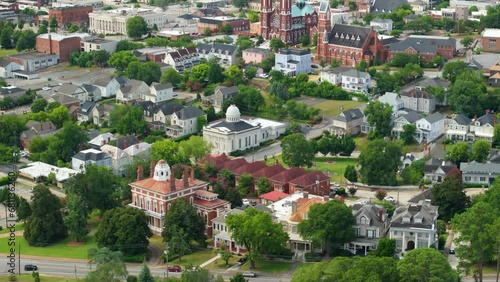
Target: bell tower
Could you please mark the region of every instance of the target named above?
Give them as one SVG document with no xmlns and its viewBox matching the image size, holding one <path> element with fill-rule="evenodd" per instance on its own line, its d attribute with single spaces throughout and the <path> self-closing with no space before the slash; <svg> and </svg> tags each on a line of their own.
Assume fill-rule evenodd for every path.
<svg viewBox="0 0 500 282">
<path fill-rule="evenodd" d="M 318 51 L 317 53 L 318 59 L 324 59 L 326 63 L 331 63 L 327 61 L 328 53 L 328 38 L 330 34 L 331 30 L 331 10 L 329 1 L 322 0 L 318 12 L 318 34 L 317 45 Z"/>
<path fill-rule="evenodd" d="M 286 44 L 290 43 L 291 41 L 291 31 L 290 33 L 292 22 L 292 17 L 291 12 L 292 8 L 292 4 L 291 0 L 279 0 L 280 2 L 280 39 Z"/>
<path fill-rule="evenodd" d="M 271 10 L 273 9 L 272 0 L 261 0 L 261 13 L 260 17 L 261 29 L 261 35 L 263 39 L 268 40 L 269 38 L 271 23 L 271 15 L 273 11 Z"/>
</svg>

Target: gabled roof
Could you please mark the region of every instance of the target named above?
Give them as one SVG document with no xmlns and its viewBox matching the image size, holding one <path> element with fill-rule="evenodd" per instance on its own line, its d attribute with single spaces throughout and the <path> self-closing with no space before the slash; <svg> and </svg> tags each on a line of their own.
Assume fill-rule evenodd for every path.
<svg viewBox="0 0 500 282">
<path fill-rule="evenodd" d="M 428 121 L 428 122 L 432 124 L 439 121 L 444 119 L 444 117 L 441 113 L 437 112 L 435 113 L 434 113 L 425 117 L 424 119 Z"/>
<path fill-rule="evenodd" d="M 397 43 L 393 43 L 389 45 L 390 51 L 395 52 L 405 52 L 409 47 L 413 49 L 419 53 L 437 53 L 438 46 L 451 46 L 452 48 L 456 48 L 456 42 L 454 38 L 448 37 L 421 36 L 411 35 L 405 39 Z"/>
<path fill-rule="evenodd" d="M 356 70 L 357 69 L 351 69 L 347 71 L 342 73 L 342 76 L 350 77 L 361 78 L 366 78 L 367 76 L 371 76 L 368 73 Z"/>
<path fill-rule="evenodd" d="M 101 95 L 101 91 L 100 90 L 97 86 L 90 84 L 85 83 L 81 85 L 82 88 L 86 90 L 89 94 L 89 96 L 98 95 L 100 96 Z"/>
<path fill-rule="evenodd" d="M 420 193 L 416 195 L 408 200 L 408 203 L 414 203 L 416 204 L 420 202 L 420 201 L 431 200 L 432 198 L 431 188 L 427 188 Z"/>
<path fill-rule="evenodd" d="M 98 86 L 105 87 L 111 82 L 112 78 L 111 78 L 108 76 L 97 76 L 91 80 L 91 83 Z"/>
<path fill-rule="evenodd" d="M 220 170 L 222 169 L 224 165 L 229 159 L 225 153 L 224 153 L 220 155 L 209 155 L 203 158 L 199 161 L 199 164 L 207 164 L 213 166 L 218 170 Z"/>
<path fill-rule="evenodd" d="M 109 155 L 110 155 L 113 160 L 119 160 L 123 158 L 128 158 L 129 156 L 123 150 L 118 148 L 118 147 L 107 144 L 102 146 L 101 147 L 101 151 Z"/>
<path fill-rule="evenodd" d="M 461 125 L 469 125 L 471 123 L 471 119 L 462 114 L 457 114 L 453 120 L 458 124 Z"/>
<path fill-rule="evenodd" d="M 197 49 L 200 54 L 204 50 L 206 54 L 207 54 L 211 53 L 212 47 L 217 53 L 219 49 L 220 51 L 221 49 L 222 53 L 226 52 L 226 51 L 231 55 L 235 53 L 237 51 L 238 47 L 234 45 L 225 44 L 219 43 L 214 43 L 211 45 L 202 43 L 197 46 Z"/>
<path fill-rule="evenodd" d="M 130 156 L 135 156 L 149 150 L 151 147 L 151 145 L 145 142 L 142 142 L 129 146 L 123 150 L 126 153 Z"/>
<path fill-rule="evenodd" d="M 351 209 L 354 217 L 357 218 L 362 216 L 366 217 L 369 221 L 369 226 L 375 226 L 382 227 L 385 225 L 381 217 L 380 219 L 381 213 L 386 219 L 385 213 L 386 215 L 386 211 L 384 207 L 377 205 L 369 204 L 366 204 L 362 205 L 353 205 Z"/>
<path fill-rule="evenodd" d="M 495 124 L 495 114 L 488 113 L 478 118 L 477 121 L 479 121 L 481 126 L 485 125 L 486 124 L 490 124 L 488 125 L 494 126 Z M 475 122 L 474 119 L 471 123 L 472 124 L 476 123 Z"/>
<path fill-rule="evenodd" d="M 128 136 L 124 136 L 117 139 L 116 146 L 122 150 L 127 148 L 128 147 L 139 143 L 141 141 L 138 141 L 136 136 L 130 135 L 126 135 Z"/>
<path fill-rule="evenodd" d="M 207 115 L 203 111 L 196 107 L 190 106 L 186 106 L 179 111 L 175 112 L 175 114 L 179 119 L 180 120 L 187 120 L 199 117 L 205 115 Z"/>
<path fill-rule="evenodd" d="M 100 151 L 93 149 L 86 149 L 88 150 L 81 151 L 76 154 L 73 158 L 83 161 L 100 161 L 105 159 L 110 158 L 110 156 Z"/>
<path fill-rule="evenodd" d="M 478 173 L 487 174 L 492 173 L 490 174 L 496 175 L 500 174 L 500 164 L 496 163 L 479 163 L 475 161 L 473 161 L 469 163 L 463 162 L 460 165 L 460 169 L 463 174 L 468 173 Z"/>
<path fill-rule="evenodd" d="M 433 173 L 439 168 L 440 168 L 446 173 L 447 173 L 454 168 L 456 168 L 456 165 L 452 162 L 450 161 L 446 161 L 442 159 L 436 158 L 430 158 L 424 165 L 423 169 L 424 173 Z"/>
<path fill-rule="evenodd" d="M 421 228 L 431 229 L 435 228 L 435 222 L 438 216 L 438 207 L 425 202 L 426 201 L 421 201 L 417 204 L 410 204 L 406 206 L 402 206 L 397 208 L 394 213 L 393 217 L 391 221 L 391 227 Z M 415 219 L 419 219 L 419 217 L 422 221 L 422 223 L 417 222 Z M 408 223 L 403 220 L 404 218 L 408 219 Z"/>
<path fill-rule="evenodd" d="M 370 33 L 370 28 L 348 25 L 341 24 L 335 23 L 333 26 L 329 36 L 329 44 L 337 45 L 356 48 L 361 49 L 364 45 L 367 40 Z"/>
<path fill-rule="evenodd" d="M 232 86 L 228 87 L 224 86 L 217 86 L 215 90 L 215 92 L 220 91 L 220 93 L 224 95 L 228 95 L 237 94 L 238 92 L 239 91 L 237 86 Z"/>
<path fill-rule="evenodd" d="M 269 177 L 269 180 L 282 183 L 287 183 L 292 180 L 297 178 L 306 173 L 305 169 L 300 167 L 295 167 L 286 170 L 271 177 Z"/>
<path fill-rule="evenodd" d="M 355 109 L 351 109 L 343 112 L 334 118 L 337 120 L 349 122 L 353 120 L 359 119 L 364 117 L 364 115 L 362 111 L 360 109 L 356 108 Z"/>
<path fill-rule="evenodd" d="M 239 167 L 234 170 L 233 173 L 237 175 L 248 174 L 246 173 L 252 174 L 252 173 L 261 169 L 265 167 L 267 167 L 266 163 L 262 161 L 257 161 L 255 162 L 249 163 Z"/>
<path fill-rule="evenodd" d="M 161 111 L 163 114 L 163 115 L 167 116 L 173 114 L 174 112 L 179 110 L 183 108 L 184 106 L 181 104 L 177 102 L 171 102 L 167 103 L 163 103 L 153 108 L 152 112 L 155 114 Z"/>
<path fill-rule="evenodd" d="M 404 4 L 408 4 L 408 0 L 375 0 L 372 5 L 371 9 L 371 13 L 377 14 L 380 13 L 392 13 L 398 7 Z"/>
<path fill-rule="evenodd" d="M 320 171 L 311 171 L 313 172 L 308 172 L 304 174 L 303 174 L 296 178 L 289 181 L 289 183 L 304 187 L 312 185 L 316 183 L 316 181 L 320 181 L 321 182 L 329 179 L 329 177 L 322 172 Z"/>
<path fill-rule="evenodd" d="M 416 89 L 414 87 L 414 89 L 401 93 L 401 96 L 405 96 L 413 98 L 424 99 L 431 99 L 435 98 L 431 94 L 424 90 Z"/>
<path fill-rule="evenodd" d="M 236 158 L 238 159 L 234 159 L 226 161 L 223 166 L 222 169 L 226 169 L 232 172 L 241 166 L 242 166 L 249 163 L 243 158 Z"/>
<path fill-rule="evenodd" d="M 66 105 L 75 103 L 79 103 L 79 99 L 73 97 L 65 94 L 59 93 L 58 94 L 54 94 L 50 96 L 50 98 L 51 100 L 59 103 L 62 105 Z"/>
<path fill-rule="evenodd" d="M 281 199 L 283 199 L 291 195 L 288 194 L 277 190 L 275 190 L 261 195 L 258 197 L 260 198 L 268 201 L 275 202 Z"/>
<path fill-rule="evenodd" d="M 157 192 L 163 194 L 168 194 L 174 191 L 171 190 L 171 180 L 161 181 L 156 180 L 153 178 L 146 178 L 129 184 L 129 185 L 142 188 L 151 191 Z M 188 187 L 184 187 L 183 179 L 174 179 L 175 191 L 188 190 L 194 186 L 198 186 L 206 184 L 206 182 L 197 179 L 193 179 L 189 177 L 188 180 Z"/>
<path fill-rule="evenodd" d="M 173 88 L 172 84 L 170 83 L 161 84 L 156 82 L 153 82 L 151 86 L 153 88 L 157 90 L 161 90 Z"/>
<path fill-rule="evenodd" d="M 88 143 L 91 144 L 98 146 L 103 146 L 103 143 L 107 144 L 108 143 L 117 139 L 115 138 L 114 138 L 113 134 L 112 134 L 108 132 L 99 135 L 90 140 Z"/>
<path fill-rule="evenodd" d="M 146 85 L 145 82 L 138 80 L 133 79 L 128 82 L 126 86 L 121 87 L 120 90 L 126 97 L 128 93 L 129 94 L 134 92 L 142 85 Z"/>
<path fill-rule="evenodd" d="M 261 169 L 253 173 L 254 178 L 258 178 L 263 177 L 269 178 L 282 172 L 286 170 L 281 164 L 277 163 L 275 165 L 269 166 L 264 167 Z"/>
<path fill-rule="evenodd" d="M 80 91 L 85 92 L 85 89 L 77 85 L 68 83 L 64 83 L 63 85 L 59 87 L 58 92 L 59 93 L 68 95 L 72 95 L 75 93 Z"/>
<path fill-rule="evenodd" d="M 81 114 L 85 114 L 86 115 L 91 114 L 92 109 L 95 107 L 96 103 L 91 101 L 85 101 L 84 103 L 80 105 L 79 113 Z"/>
</svg>

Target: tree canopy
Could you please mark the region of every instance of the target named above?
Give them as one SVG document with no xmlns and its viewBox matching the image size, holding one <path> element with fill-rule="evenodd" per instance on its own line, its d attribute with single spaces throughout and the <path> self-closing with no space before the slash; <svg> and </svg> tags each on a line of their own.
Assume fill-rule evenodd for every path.
<svg viewBox="0 0 500 282">
<path fill-rule="evenodd" d="M 135 39 L 139 39 L 148 32 L 148 26 L 144 18 L 140 16 L 135 16 L 128 19 L 127 20 L 126 25 L 127 35 L 132 38 Z"/>
<path fill-rule="evenodd" d="M 299 167 L 304 166 L 311 167 L 313 158 L 315 154 L 313 149 L 311 145 L 301 133 L 297 133 L 284 137 L 281 143 L 282 153 L 283 162 L 291 167 Z"/>
<path fill-rule="evenodd" d="M 401 162 L 400 158 L 402 154 L 402 147 L 396 142 L 390 142 L 379 139 L 370 142 L 366 150 L 362 151 L 359 158 L 359 164 L 361 165 L 360 174 L 362 177 L 362 181 L 370 185 L 397 185 L 397 180 L 396 175 Z M 385 165 L 379 165 L 383 163 Z"/>
<path fill-rule="evenodd" d="M 169 242 L 173 239 L 179 239 L 174 236 L 176 232 L 184 232 L 185 236 L 183 238 L 189 246 L 194 240 L 201 245 L 205 245 L 207 238 L 205 234 L 206 219 L 202 218 L 197 212 L 196 208 L 192 207 L 185 198 L 180 198 L 173 201 L 165 217 L 164 224 L 164 228 L 162 232 L 162 236 L 165 242 Z"/>
<path fill-rule="evenodd" d="M 458 278 L 458 273 L 452 269 L 446 257 L 441 254 L 438 250 L 431 248 L 419 248 L 406 252 L 403 259 L 398 262 L 397 267 L 400 277 L 404 277 L 404 280 L 409 282 L 432 281 L 456 282 Z"/>
<path fill-rule="evenodd" d="M 439 215 L 442 220 L 447 221 L 451 220 L 455 214 L 459 214 L 463 212 L 468 208 L 470 204 L 470 200 L 463 190 L 463 187 L 461 179 L 461 175 L 459 173 L 458 177 L 451 175 L 445 177 L 442 183 L 437 184 L 431 189 L 432 201 L 433 205 L 439 206 Z"/>
<path fill-rule="evenodd" d="M 372 138 L 382 138 L 391 135 L 392 127 L 391 123 L 392 119 L 391 120 L 392 112 L 392 108 L 389 104 L 378 101 L 368 103 L 368 105 L 363 113 L 367 116 L 367 120 L 370 125 L 371 126 L 375 127 L 373 131 L 371 131 L 369 136 Z"/>
<path fill-rule="evenodd" d="M 315 204 L 310 207 L 308 214 L 308 218 L 300 222 L 298 226 L 299 232 L 303 238 L 309 239 L 319 244 L 329 252 L 334 248 L 348 242 L 354 238 L 354 230 L 352 226 L 355 224 L 355 219 L 350 208 L 346 206 L 343 202 L 336 200 L 332 200 L 322 204 Z"/>
</svg>

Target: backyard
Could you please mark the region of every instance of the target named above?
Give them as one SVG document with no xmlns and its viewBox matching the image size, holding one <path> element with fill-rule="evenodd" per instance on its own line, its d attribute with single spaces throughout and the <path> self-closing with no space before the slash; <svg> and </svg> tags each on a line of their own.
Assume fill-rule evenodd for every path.
<svg viewBox="0 0 500 282">
<path fill-rule="evenodd" d="M 330 100 L 315 104 L 312 106 L 319 109 L 323 112 L 324 115 L 332 117 L 336 116 L 342 112 L 350 109 L 358 107 L 363 104 L 365 103 L 363 102 L 351 100 Z"/>
</svg>

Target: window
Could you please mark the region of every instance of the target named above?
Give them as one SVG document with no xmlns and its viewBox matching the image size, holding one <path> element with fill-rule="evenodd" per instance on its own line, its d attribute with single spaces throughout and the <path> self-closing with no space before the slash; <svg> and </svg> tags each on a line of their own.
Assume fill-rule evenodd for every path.
<svg viewBox="0 0 500 282">
<path fill-rule="evenodd" d="M 485 182 L 486 181 L 486 177 L 480 177 L 480 181 Z"/>
<path fill-rule="evenodd" d="M 466 176 L 465 179 L 466 182 L 470 182 L 471 181 L 471 177 Z"/>
<path fill-rule="evenodd" d="M 356 237 L 360 237 L 360 228 L 355 228 L 355 235 Z"/>
<path fill-rule="evenodd" d="M 375 231 L 373 230 L 367 230 L 367 237 L 370 238 L 375 238 Z"/>
</svg>

